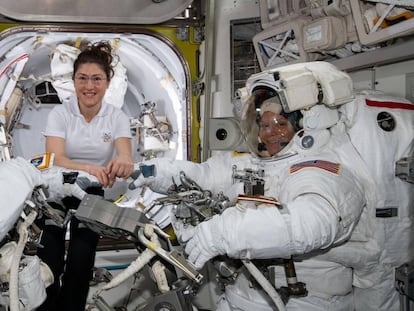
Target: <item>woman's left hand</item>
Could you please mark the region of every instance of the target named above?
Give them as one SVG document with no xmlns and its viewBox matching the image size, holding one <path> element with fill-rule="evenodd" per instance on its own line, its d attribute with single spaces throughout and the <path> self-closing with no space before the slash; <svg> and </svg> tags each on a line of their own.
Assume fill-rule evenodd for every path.
<svg viewBox="0 0 414 311">
<path fill-rule="evenodd" d="M 110 187 L 114 184 L 116 177 L 123 178 L 128 178 L 132 173 L 134 168 L 134 164 L 131 156 L 127 155 L 118 155 L 118 156 L 110 161 L 106 167 L 106 172 L 110 181 Z"/>
</svg>

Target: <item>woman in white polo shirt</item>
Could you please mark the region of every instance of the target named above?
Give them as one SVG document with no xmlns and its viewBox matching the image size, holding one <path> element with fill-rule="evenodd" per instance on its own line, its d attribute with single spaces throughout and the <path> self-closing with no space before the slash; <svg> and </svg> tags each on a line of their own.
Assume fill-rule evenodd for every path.
<svg viewBox="0 0 414 311">
<path fill-rule="evenodd" d="M 49 114 L 45 132 L 46 140 L 46 151 L 54 153 L 54 164 L 68 169 L 84 171 L 96 177 L 102 186 L 86 189 L 88 193 L 103 195 L 105 187 L 113 187 L 116 177 L 128 178 L 133 170 L 131 136 L 128 116 L 119 109 L 110 104 L 103 101 L 104 96 L 114 72 L 112 66 L 114 58 L 110 44 L 106 42 L 99 42 L 89 46 L 79 54 L 74 63 L 73 78 L 76 96 L 61 105 L 54 107 Z M 47 288 L 48 298 L 38 310 L 57 310 L 84 311 L 95 257 L 95 251 L 99 237 L 96 233 L 83 226 L 76 218 L 72 218 L 70 229 L 70 238 L 65 263 L 65 229 L 49 224 L 47 218 L 39 225 L 44 229 L 41 243 L 45 248 L 38 248 L 38 255 L 53 271 L 55 278 L 54 284 Z M 73 197 L 63 199 L 64 207 L 58 207 L 64 212 L 71 208 L 77 208 L 79 200 Z"/>
</svg>

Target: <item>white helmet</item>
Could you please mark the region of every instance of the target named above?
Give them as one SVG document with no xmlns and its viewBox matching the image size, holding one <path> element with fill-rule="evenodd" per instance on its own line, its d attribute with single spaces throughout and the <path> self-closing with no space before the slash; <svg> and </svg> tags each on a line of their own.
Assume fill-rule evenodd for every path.
<svg viewBox="0 0 414 311">
<path fill-rule="evenodd" d="M 238 90 L 243 105 L 240 123 L 241 131 L 245 138 L 247 146 L 252 153 L 262 158 L 271 156 L 261 146 L 259 136 L 259 122 L 264 110 L 269 110 L 282 115 L 288 119 L 296 131 L 310 124 L 306 119 L 302 120 L 302 114 L 312 116 L 312 127 L 315 123 L 315 115 L 308 112 L 315 109 L 322 110 L 333 110 L 324 108 L 331 108 L 353 100 L 353 88 L 352 81 L 349 75 L 327 62 L 310 62 L 289 65 L 282 67 L 276 68 L 253 75 L 247 80 L 245 88 Z M 278 154 L 283 153 L 281 150 Z M 329 116 L 332 114 L 327 112 Z M 324 127 L 326 123 L 324 119 Z"/>
</svg>

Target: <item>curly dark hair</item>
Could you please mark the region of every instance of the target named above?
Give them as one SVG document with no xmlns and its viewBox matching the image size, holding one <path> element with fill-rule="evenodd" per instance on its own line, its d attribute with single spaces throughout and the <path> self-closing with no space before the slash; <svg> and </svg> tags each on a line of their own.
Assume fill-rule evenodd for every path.
<svg viewBox="0 0 414 311">
<path fill-rule="evenodd" d="M 114 70 L 112 64 L 114 57 L 112 54 L 112 49 L 111 44 L 107 41 L 101 41 L 87 46 L 78 56 L 74 63 L 73 68 L 73 78 L 78 69 L 80 65 L 87 63 L 93 63 L 97 64 L 102 68 L 105 73 L 108 80 L 112 78 L 114 74 Z"/>
</svg>

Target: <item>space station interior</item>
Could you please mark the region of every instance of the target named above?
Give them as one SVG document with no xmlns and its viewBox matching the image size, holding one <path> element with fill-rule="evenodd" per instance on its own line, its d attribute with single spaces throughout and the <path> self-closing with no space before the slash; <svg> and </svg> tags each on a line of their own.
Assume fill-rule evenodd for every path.
<svg viewBox="0 0 414 311">
<path fill-rule="evenodd" d="M 395 230 L 395 235 L 380 235 L 392 256 L 388 262 L 394 279 L 393 310 L 407 311 L 414 307 L 414 168 L 414 17 L 414 2 L 407 0 L 262 0 L 254 1 L 174 0 L 132 1 L 120 5 L 118 1 L 87 1 L 2 0 L 0 7 L 0 139 L 0 159 L 2 163 L 20 157 L 47 167 L 53 166 L 53 155 L 45 153 L 44 132 L 48 114 L 54 106 L 60 105 L 75 92 L 72 78 L 73 62 L 84 47 L 95 42 L 108 41 L 116 53 L 114 76 L 104 98 L 129 116 L 135 166 L 143 174 L 154 174 L 154 167 L 140 165 L 141 161 L 159 158 L 202 162 L 216 155 L 249 150 L 240 127 L 241 111 L 245 100 L 256 86 L 271 86 L 283 79 L 284 108 L 306 109 L 314 98 L 300 95 L 310 78 L 301 71 L 308 62 L 326 62 L 347 73 L 353 82 L 352 92 L 347 92 L 348 82 L 337 77 L 329 82 L 316 70 L 306 69 L 317 82 L 312 92 L 322 85 L 326 94 L 331 91 L 331 107 L 352 101 L 360 103 L 375 102 L 372 112 L 359 108 L 360 117 L 350 131 L 351 140 L 368 161 L 372 153 L 383 154 L 383 170 L 374 174 L 382 189 L 388 189 L 384 205 L 393 207 L 376 218 L 383 232 Z M 63 217 L 56 214 L 47 200 L 47 189 L 38 188 L 0 224 L 4 224 L 0 254 L 0 311 L 35 310 L 45 298 L 45 285 L 40 272 L 42 264 L 29 262 L 38 244 L 39 233 L 33 225 L 32 213 L 48 215 L 60 225 L 66 225 L 74 215 L 82 222 L 101 236 L 86 310 L 216 310 L 216 303 L 226 285 L 236 278 L 241 264 L 225 259 L 211 263 L 198 271 L 188 261 L 175 235 L 171 215 L 194 225 L 222 212 L 233 203 L 225 194 L 201 187 L 190 174 L 182 170 L 179 180 L 171 180 L 170 192 L 164 194 L 132 187 L 133 178 L 118 179 L 114 186 L 106 189 L 104 198 L 86 194 L 78 210 Z M 255 282 L 266 288 L 275 309 L 282 310 L 290 294 L 263 279 L 263 272 L 250 270 Z M 233 170 L 232 179 L 250 185 L 263 177 L 258 172 Z M 26 288 L 18 280 L 24 273 L 37 276 Z M 393 132 L 392 143 L 383 133 Z M 382 138 L 373 139 L 379 127 Z M 5 209 L 9 202 L 1 202 L 1 208 Z M 390 108 L 389 103 L 399 103 Z"/>
</svg>

